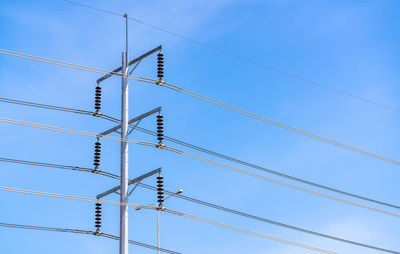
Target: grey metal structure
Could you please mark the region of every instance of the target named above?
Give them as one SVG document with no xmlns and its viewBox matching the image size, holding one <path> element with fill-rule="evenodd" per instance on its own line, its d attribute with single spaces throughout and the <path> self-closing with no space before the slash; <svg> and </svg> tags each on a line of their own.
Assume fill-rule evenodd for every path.
<svg viewBox="0 0 400 254">
<path fill-rule="evenodd" d="M 120 168 L 120 185 L 97 196 L 97 200 L 112 193 L 116 193 L 119 190 L 121 206 L 120 207 L 120 221 L 119 254 L 128 254 L 129 252 L 128 246 L 129 242 L 128 237 L 128 206 L 127 206 L 129 195 L 133 192 L 137 185 L 129 192 L 129 185 L 136 183 L 138 184 L 143 179 L 156 173 L 160 172 L 161 168 L 155 170 L 129 181 L 128 176 L 128 160 L 129 154 L 128 143 L 127 141 L 130 134 L 140 122 L 144 118 L 153 114 L 161 111 L 161 107 L 159 107 L 129 120 L 129 88 L 128 77 L 142 60 L 147 57 L 162 49 L 162 45 L 157 47 L 136 58 L 129 62 L 128 45 L 128 17 L 125 13 L 126 31 L 126 50 L 122 54 L 122 65 L 113 71 L 96 80 L 98 84 L 103 81 L 114 75 L 120 75 L 122 79 L 121 82 L 122 89 L 121 100 L 121 124 L 118 125 L 97 135 L 98 139 L 111 133 L 116 132 L 121 134 L 121 143 Z M 130 66 L 136 63 L 136 65 L 129 73 L 129 66 Z M 129 130 L 130 124 L 135 122 L 137 122 L 137 124 Z M 99 114 L 95 116 L 102 116 Z"/>
<path fill-rule="evenodd" d="M 159 112 L 161 111 L 161 107 L 158 107 L 150 111 L 140 115 L 128 121 L 128 123 L 129 125 L 137 121 L 139 121 L 146 117 Z M 110 133 L 118 131 L 121 127 L 121 125 L 118 125 L 114 127 L 99 134 L 98 137 L 101 137 L 110 134 Z"/>
<path fill-rule="evenodd" d="M 134 64 L 139 62 L 145 58 L 161 50 L 162 48 L 161 44 L 160 46 L 157 47 L 136 58 L 132 60 L 128 63 L 128 67 Z M 109 74 L 107 74 L 97 80 L 96 82 L 99 83 L 114 75 L 119 73 L 122 69 L 122 66 L 114 70 Z"/>
<path fill-rule="evenodd" d="M 120 254 L 129 254 L 128 242 L 129 244 L 128 233 L 128 208 L 127 203 L 129 202 L 128 197 L 128 169 L 128 142 L 125 142 L 128 138 L 129 105 L 129 95 L 128 70 L 128 17 L 126 13 L 124 16 L 126 19 L 126 51 L 122 53 L 122 86 L 121 109 L 121 175 L 121 179 L 120 184 L 121 188 L 120 193 L 120 201 L 122 204 L 120 207 L 120 246 L 119 250 Z"/>
<path fill-rule="evenodd" d="M 128 186 L 133 184 L 136 183 L 140 183 L 140 181 L 148 177 L 160 172 L 161 170 L 161 168 L 158 168 L 143 175 L 128 181 Z M 97 199 L 100 199 L 112 193 L 116 193 L 117 191 L 121 189 L 121 186 L 117 186 L 113 188 L 96 196 Z"/>
</svg>

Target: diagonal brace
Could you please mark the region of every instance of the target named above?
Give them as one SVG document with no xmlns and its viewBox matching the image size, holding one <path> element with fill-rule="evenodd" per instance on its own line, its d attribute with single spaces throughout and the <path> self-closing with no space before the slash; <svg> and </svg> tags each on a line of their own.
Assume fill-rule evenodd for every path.
<svg viewBox="0 0 400 254">
<path fill-rule="evenodd" d="M 138 116 L 130 120 L 129 121 L 128 123 L 129 125 L 137 121 L 139 121 L 146 117 L 147 117 L 153 114 L 161 111 L 161 107 L 158 107 L 148 112 Z M 101 137 L 107 135 L 120 129 L 121 127 L 121 125 L 118 125 L 114 127 L 99 134 L 98 137 Z"/>
<path fill-rule="evenodd" d="M 161 167 L 157 169 L 156 169 L 131 180 L 128 181 L 128 185 L 130 185 L 140 181 L 148 177 L 158 173 L 161 171 Z M 119 186 L 117 186 L 113 188 L 96 196 L 97 199 L 103 198 L 104 197 L 119 190 L 120 190 L 121 187 Z"/>
</svg>

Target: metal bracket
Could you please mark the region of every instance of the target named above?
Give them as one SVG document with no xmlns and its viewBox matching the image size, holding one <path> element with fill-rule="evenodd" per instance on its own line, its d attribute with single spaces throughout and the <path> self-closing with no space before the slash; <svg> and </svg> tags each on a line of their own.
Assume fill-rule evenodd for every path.
<svg viewBox="0 0 400 254">
<path fill-rule="evenodd" d="M 161 111 L 161 107 L 158 107 L 148 112 L 138 116 L 130 120 L 129 121 L 128 123 L 129 125 L 137 121 L 139 121 L 146 117 L 147 117 L 153 114 L 157 113 Z M 101 137 L 117 131 L 121 128 L 121 125 L 118 125 L 114 127 L 99 134 L 97 137 Z"/>
<path fill-rule="evenodd" d="M 135 63 L 136 63 L 162 49 L 162 47 L 161 45 L 157 47 L 136 58 L 131 61 L 128 63 L 128 67 Z M 119 73 L 122 69 L 122 66 L 107 74 L 100 78 L 96 81 L 98 84 L 103 81 L 112 76 L 113 75 L 122 75 Z"/>
<path fill-rule="evenodd" d="M 158 173 L 161 171 L 161 167 L 157 169 L 156 169 L 131 180 L 128 181 L 128 186 L 140 181 L 148 177 Z M 116 192 L 121 189 L 120 185 L 111 189 L 96 196 L 97 200 L 98 199 L 102 198 L 112 193 Z"/>
</svg>

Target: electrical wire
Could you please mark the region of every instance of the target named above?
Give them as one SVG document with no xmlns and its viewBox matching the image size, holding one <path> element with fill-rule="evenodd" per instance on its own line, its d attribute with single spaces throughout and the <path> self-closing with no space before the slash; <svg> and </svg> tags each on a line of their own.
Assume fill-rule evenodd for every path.
<svg viewBox="0 0 400 254">
<path fill-rule="evenodd" d="M 328 235 L 305 229 L 274 221 L 256 216 L 237 211 L 217 205 L 182 195 L 177 195 L 173 192 L 169 191 L 165 191 L 168 195 L 175 197 L 195 203 L 213 208 L 241 216 L 279 226 L 298 231 L 305 233 L 314 235 L 330 239 L 363 247 L 386 252 L 389 253 L 399 253 L 394 251 L 388 250 L 378 247 L 344 239 Z M 0 158 L 0 161 L 7 162 L 30 165 L 55 168 L 76 170 L 86 172 L 92 172 L 91 169 L 80 167 L 74 166 L 70 166 L 54 164 L 21 160 L 18 160 L 6 158 Z M 139 183 L 139 186 L 150 190 L 157 191 L 157 188 L 143 183 Z M 31 191 L 23 190 L 18 190 L 19 193 L 26 193 L 30 194 Z M 50 194 L 52 198 L 54 194 L 45 193 L 48 197 Z M 117 175 L 115 179 L 120 179 Z M 41 195 L 44 193 L 40 193 Z"/>
<path fill-rule="evenodd" d="M 104 136 L 103 138 L 115 141 L 120 141 L 124 140 L 124 142 L 131 143 L 153 147 L 155 147 L 182 155 L 211 164 L 221 167 L 243 174 L 257 178 L 262 180 L 271 182 L 294 189 L 330 199 L 362 208 L 392 216 L 400 217 L 400 214 L 394 213 L 355 202 L 340 198 L 320 192 L 288 183 L 264 176 L 251 172 L 218 162 L 199 156 L 174 148 L 166 146 L 160 146 L 157 144 L 149 142 L 132 140 L 128 139 L 124 139 L 108 136 Z M 79 131 L 44 125 L 21 121 L 11 119 L 1 118 L 0 116 L 0 122 L 3 122 L 32 127 L 49 130 L 93 137 L 97 137 L 97 134 Z"/>
<path fill-rule="evenodd" d="M 0 97 L 0 102 L 10 103 L 19 105 L 35 107 L 53 110 L 68 112 L 76 113 L 81 114 L 89 115 L 93 115 L 95 112 L 77 109 L 68 108 L 64 107 L 43 104 L 25 101 L 20 100 L 16 100 L 7 98 Z"/>
<path fill-rule="evenodd" d="M 182 88 L 177 86 L 166 83 L 161 83 L 157 85 L 166 87 L 173 90 L 190 96 L 201 100 L 218 106 L 235 112 L 264 122 L 305 136 L 336 146 L 374 158 L 391 163 L 396 165 L 400 165 L 400 161 L 399 161 L 370 152 L 348 145 L 326 138 L 310 133 L 282 123 L 269 119 L 247 111 L 241 109 L 218 101 L 201 95 Z"/>
<path fill-rule="evenodd" d="M 159 208 L 154 206 L 119 202 L 105 200 L 99 199 L 94 199 L 83 197 L 67 195 L 51 193 L 47 192 L 42 192 L 17 188 L 15 188 L 0 186 L 0 191 L 3 191 L 19 193 L 49 197 L 81 201 L 95 203 L 101 203 L 105 204 L 118 205 L 120 206 L 124 205 L 133 207 L 137 207 L 154 210 Z M 252 231 L 243 229 L 228 225 L 209 220 L 204 218 L 198 217 L 188 214 L 179 212 L 174 210 L 166 209 L 165 211 L 173 214 L 178 215 L 192 219 L 202 221 L 207 223 L 216 225 L 221 227 L 230 228 L 230 229 L 264 238 L 288 244 L 307 249 L 318 251 L 322 253 L 334 253 L 325 250 L 302 244 L 266 235 Z"/>
<path fill-rule="evenodd" d="M 367 201 L 381 205 L 386 206 L 393 208 L 400 209 L 400 206 L 385 202 L 380 201 L 359 195 L 351 193 L 334 188 L 324 185 L 313 182 L 300 178 L 289 175 L 273 170 L 250 163 L 239 160 L 232 157 L 228 156 L 197 146 L 191 144 L 174 138 L 170 137 L 164 135 L 165 140 L 167 140 L 176 144 L 180 145 L 220 158 L 255 169 L 272 174 L 295 181 L 330 191 L 340 194 L 363 200 Z M 136 129 L 142 132 L 150 135 L 157 136 L 156 132 L 137 126 Z"/>
<path fill-rule="evenodd" d="M 126 78 L 133 79 L 141 82 L 145 82 L 165 87 L 201 100 L 215 105 L 235 112 L 261 121 L 296 133 L 302 135 L 327 143 L 333 145 L 377 159 L 391 163 L 396 165 L 400 165 L 400 161 L 396 160 L 360 149 L 353 146 L 348 145 L 304 131 L 288 125 L 272 120 L 239 108 L 221 102 L 199 94 L 169 83 L 147 78 L 136 78 L 131 76 L 127 76 Z M 34 56 L 28 55 L 28 57 L 24 54 L 15 52 L 7 53 L 12 51 L 0 49 L 0 53 L 14 56 L 26 58 L 30 59 L 73 68 L 79 69 L 78 65 L 68 63 L 68 65 L 63 64 L 63 62 L 52 60 L 54 62 L 49 62 L 46 60 L 41 60 L 42 58 Z M 85 67 L 86 69 L 80 69 L 84 70 L 91 71 L 99 73 L 107 73 L 109 72 L 89 67 Z M 121 76 L 121 74 L 108 73 L 111 75 Z"/>
<path fill-rule="evenodd" d="M 355 194 L 344 191 L 334 188 L 323 185 L 300 178 L 292 176 L 276 171 L 259 166 L 246 162 L 197 146 L 188 143 L 177 139 L 166 136 L 164 136 L 166 140 L 170 141 L 179 145 L 187 147 L 207 154 L 249 167 L 295 181 L 337 193 L 366 201 L 393 208 L 400 209 L 400 206 L 370 198 Z M 57 110 L 75 113 L 89 115 L 95 115 L 95 112 L 70 108 L 68 108 L 31 102 L 26 101 L 16 100 L 5 98 L 0 98 L 0 102 L 12 103 L 20 105 L 36 107 L 54 110 Z M 153 131 L 137 126 L 135 126 L 136 129 L 142 132 L 150 135 L 157 136 L 157 133 Z M 107 115 L 102 114 L 98 117 L 104 118 L 103 119 L 117 123 L 121 122 L 117 119 Z"/>
<path fill-rule="evenodd" d="M 143 243 L 131 240 L 128 240 L 129 243 L 140 246 L 151 249 L 156 250 L 158 250 L 165 253 L 176 254 L 181 254 L 181 253 L 169 250 L 162 248 L 158 248 L 158 247 Z M 101 233 L 100 236 L 116 240 L 119 240 L 119 237 L 117 236 L 112 235 L 104 233 Z"/>
<path fill-rule="evenodd" d="M 338 254 L 338 253 L 331 251 L 303 244 L 302 244 L 284 239 L 279 238 L 249 230 L 229 225 L 211 220 L 204 218 L 173 210 L 169 209 L 166 209 L 161 211 L 169 213 L 176 215 L 199 221 L 220 227 L 221 227 L 244 233 L 263 238 L 275 241 L 294 246 L 314 251 L 322 253 L 333 254 Z"/>
<path fill-rule="evenodd" d="M 166 194 L 170 195 L 170 197 L 174 197 L 194 203 L 212 208 L 233 214 L 248 218 L 262 222 L 270 224 L 305 233 L 325 238 L 332 240 L 343 242 L 349 244 L 380 251 L 389 253 L 393 253 L 398 254 L 399 252 L 394 251 L 371 245 L 349 240 L 342 238 L 320 233 L 318 232 L 302 228 L 275 221 L 257 216 L 235 210 L 221 206 L 190 197 L 180 194 L 179 195 L 174 192 L 168 191 L 169 190 L 164 190 Z M 146 189 L 157 191 L 157 188 L 143 183 L 139 183 L 139 186 Z"/>
<path fill-rule="evenodd" d="M 117 236 L 112 235 L 104 233 L 100 233 L 93 231 L 74 229 L 59 228 L 51 227 L 34 226 L 30 225 L 13 224 L 0 222 L 0 227 L 16 228 L 21 229 L 39 230 L 43 231 L 60 232 L 72 233 L 81 234 L 95 235 L 100 236 L 111 239 L 118 240 L 119 240 L 119 237 Z M 159 248 L 157 248 L 158 247 L 147 244 L 131 240 L 127 241 L 131 244 L 151 249 L 156 250 Z M 159 250 L 166 253 L 175 254 L 179 254 L 181 253 L 161 248 L 160 247 Z"/>
<path fill-rule="evenodd" d="M 191 202 L 223 211 L 244 217 L 271 224 L 293 230 L 329 239 L 338 241 L 367 248 L 385 252 L 390 253 L 399 253 L 397 252 L 378 247 L 349 240 L 317 232 L 294 226 L 271 220 L 253 215 L 245 213 L 224 207 L 196 199 L 180 194 L 178 195 L 174 192 L 169 191 L 165 190 L 169 197 L 175 197 Z M 90 169 L 86 170 L 86 168 L 79 167 L 73 166 L 69 166 L 54 164 L 18 160 L 6 158 L 0 158 L 0 161 L 30 165 L 48 167 L 66 169 L 77 169 L 84 172 L 91 172 Z M 155 191 L 157 191 L 157 188 L 143 183 L 138 183 L 140 187 Z M 117 175 L 116 179 L 120 179 Z"/>
<path fill-rule="evenodd" d="M 53 168 L 62 169 L 73 170 L 87 172 L 95 173 L 99 174 L 115 179 L 120 179 L 119 176 L 105 171 L 100 170 L 94 171 L 93 169 L 89 168 L 73 166 L 69 166 L 56 164 L 47 163 L 30 161 L 22 160 L 7 158 L 0 157 L 0 161 L 2 162 L 6 162 L 19 164 L 37 166 Z"/>
<path fill-rule="evenodd" d="M 33 195 L 47 197 L 64 199 L 71 200 L 87 202 L 92 203 L 98 203 L 114 205 L 119 205 L 117 206 L 126 205 L 131 207 L 135 207 L 153 208 L 154 206 L 145 205 L 130 203 L 126 203 L 114 201 L 99 199 L 87 198 L 85 197 L 68 195 L 37 191 L 18 188 L 14 188 L 10 187 L 0 186 L 0 191 L 12 192 L 17 193 Z"/>
<path fill-rule="evenodd" d="M 128 19 L 152 28 L 159 31 L 190 42 L 198 45 L 221 53 L 235 58 L 237 59 L 270 71 L 276 72 L 289 77 L 312 85 L 332 91 L 364 102 L 390 110 L 400 112 L 400 109 L 392 106 L 388 105 L 363 97 L 326 85 L 322 83 L 311 80 L 296 74 L 291 73 L 275 67 L 261 63 L 249 58 L 244 57 L 223 49 L 198 41 L 168 30 L 154 25 L 144 21 L 136 18 L 128 17 Z M 123 15 L 116 12 L 111 11 L 76 2 L 68 0 L 64 0 L 64 1 L 87 8 L 110 14 L 117 16 L 123 17 Z"/>
<path fill-rule="evenodd" d="M 51 64 L 65 67 L 75 69 L 92 72 L 102 74 L 108 74 L 112 76 L 115 76 L 122 77 L 122 74 L 113 72 L 112 71 L 104 70 L 87 66 L 79 65 L 71 63 L 59 61 L 57 60 L 46 58 L 36 56 L 22 53 L 3 49 L 0 49 L 0 54 L 1 54 L 18 57 L 41 62 L 47 63 Z M 129 75 L 127 76 L 123 76 L 129 79 L 130 79 L 148 83 L 150 83 L 154 84 L 154 82 L 152 82 L 138 78 L 135 76 Z"/>
<path fill-rule="evenodd" d="M 385 214 L 397 217 L 400 217 L 400 214 L 387 211 L 369 206 L 359 203 L 344 199 L 340 198 L 320 192 L 316 191 L 278 180 L 264 176 L 251 172 L 234 167 L 229 165 L 218 162 L 199 156 L 177 149 L 166 146 L 161 147 L 161 149 L 167 150 L 178 154 L 211 164 L 237 172 L 243 174 L 274 183 L 291 188 L 322 197 L 337 201 L 358 207 Z"/>
<path fill-rule="evenodd" d="M 48 130 L 66 133 L 79 135 L 91 137 L 96 137 L 97 139 L 98 134 L 80 131 L 63 128 L 33 123 L 29 122 L 21 121 L 10 119 L 0 117 L 0 122 L 10 123 L 13 124 L 31 127 Z M 157 144 L 149 142 L 126 139 L 116 137 L 108 136 L 103 136 L 102 139 L 117 141 L 121 142 L 122 141 L 135 144 L 150 146 L 157 146 Z"/>
</svg>

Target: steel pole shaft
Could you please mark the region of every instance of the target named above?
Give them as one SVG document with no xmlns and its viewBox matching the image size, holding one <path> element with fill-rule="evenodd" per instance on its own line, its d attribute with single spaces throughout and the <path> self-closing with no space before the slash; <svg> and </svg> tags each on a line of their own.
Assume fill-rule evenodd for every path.
<svg viewBox="0 0 400 254">
<path fill-rule="evenodd" d="M 120 201 L 122 204 L 120 207 L 120 254 L 128 254 L 128 206 L 126 205 L 128 202 L 128 142 L 125 141 L 128 139 L 128 123 L 129 119 L 128 100 L 128 81 L 127 77 L 128 73 L 128 53 L 123 51 L 122 58 L 122 74 L 123 72 L 122 81 L 121 120 L 121 178 Z"/>
</svg>

